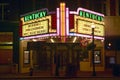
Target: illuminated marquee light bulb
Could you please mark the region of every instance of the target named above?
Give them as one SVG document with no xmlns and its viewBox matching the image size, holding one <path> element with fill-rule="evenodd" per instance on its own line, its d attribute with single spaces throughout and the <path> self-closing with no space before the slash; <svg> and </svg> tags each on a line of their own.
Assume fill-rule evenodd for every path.
<svg viewBox="0 0 120 80">
<path fill-rule="evenodd" d="M 95 28 L 95 24 L 93 23 L 91 23 L 91 28 Z"/>
<path fill-rule="evenodd" d="M 33 43 L 34 42 L 38 41 L 36 39 L 32 39 Z"/>
<path fill-rule="evenodd" d="M 54 41 L 51 37 L 50 41 L 53 43 L 54 43 Z"/>
<path fill-rule="evenodd" d="M 77 39 L 77 37 L 74 37 L 73 42 L 74 43 Z"/>
</svg>

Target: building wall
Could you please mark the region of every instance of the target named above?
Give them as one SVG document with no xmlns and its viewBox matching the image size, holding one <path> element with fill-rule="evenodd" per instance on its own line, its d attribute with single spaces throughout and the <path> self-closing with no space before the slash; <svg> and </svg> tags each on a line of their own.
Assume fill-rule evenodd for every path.
<svg viewBox="0 0 120 80">
<path fill-rule="evenodd" d="M 24 50 L 27 50 L 27 41 L 23 41 L 25 40 L 21 41 L 20 42 L 20 46 L 19 59 L 19 71 L 20 73 L 24 73 L 29 72 L 31 61 L 30 64 L 24 65 Z"/>
<path fill-rule="evenodd" d="M 106 37 L 105 42 L 106 52 L 105 50 L 106 57 L 115 57 L 115 62 L 116 64 L 120 64 L 120 58 L 119 60 L 120 54 L 120 47 L 119 49 L 120 43 L 120 31 L 119 33 L 120 27 L 120 16 L 106 16 L 105 19 L 105 35 Z M 109 45 L 110 44 L 112 45 Z"/>
<path fill-rule="evenodd" d="M 61 44 L 57 45 L 55 43 L 54 48 L 56 45 L 56 51 L 55 53 L 55 49 L 52 49 L 49 47 L 53 47 L 53 45 L 48 46 L 45 44 L 46 46 L 50 48 L 49 50 L 51 50 L 53 55 L 56 53 L 62 53 L 60 54 L 64 53 L 64 56 L 66 53 L 67 58 L 65 59 L 69 62 L 67 63 L 70 63 L 74 61 L 73 56 L 75 57 L 76 55 L 74 54 L 78 54 L 74 51 L 77 50 L 80 50 L 79 53 L 81 53 L 81 48 L 80 46 L 74 47 L 75 50 L 72 49 L 69 49 L 70 46 L 73 47 L 71 42 L 71 45 L 67 46 L 65 44 L 63 45 L 64 44 L 60 45 Z M 28 64 L 24 64 L 24 50 L 28 49 L 27 48 L 27 42 L 29 41 L 25 40 L 21 40 L 20 43 L 20 51 L 19 62 L 20 60 L 19 65 L 19 69 L 21 73 L 24 73 L 29 72 L 30 67 L 33 67 L 33 63 L 34 61 L 32 59 L 32 54 L 33 56 L 32 51 L 31 49 L 30 52 L 31 50 L 30 55 L 30 63 Z M 100 58 L 101 62 L 98 64 L 96 64 L 96 71 L 104 71 L 105 66 L 104 55 L 104 42 L 100 40 L 95 40 L 96 47 L 95 50 L 100 50 L 101 54 L 100 52 Z M 78 63 L 80 67 L 80 71 L 92 71 L 92 54 L 90 50 L 89 53 L 88 58 L 85 58 L 87 59 L 79 62 Z M 51 65 L 55 63 L 53 62 L 52 62 Z M 54 60 L 53 58 L 52 56 L 52 60 Z M 40 50 L 39 48 L 38 50 Z"/>
<path fill-rule="evenodd" d="M 117 58 L 116 62 L 118 63 L 116 64 L 120 64 L 120 51 L 115 52 L 117 53 L 116 58 Z"/>
<path fill-rule="evenodd" d="M 120 15 L 119 12 L 119 7 L 120 3 L 119 5 L 119 0 L 106 0 L 105 4 L 106 6 L 106 15 L 109 16 L 119 16 Z"/>
<path fill-rule="evenodd" d="M 12 64 L 13 62 L 12 58 L 13 60 L 13 33 L 11 32 L 0 32 L 0 73 L 6 73 L 11 72 Z"/>
<path fill-rule="evenodd" d="M 105 35 L 108 36 L 120 36 L 120 31 L 119 33 L 120 27 L 120 23 L 119 25 L 120 20 L 120 16 L 105 16 Z"/>
<path fill-rule="evenodd" d="M 100 40 L 95 40 L 96 47 L 95 50 L 100 50 L 101 52 L 101 62 L 98 64 L 96 64 L 95 69 L 96 67 L 96 71 L 104 71 L 105 69 L 105 62 L 104 57 L 105 59 L 104 48 L 103 44 L 104 46 L 104 44 L 105 43 Z M 92 71 L 93 70 L 92 63 L 92 53 L 93 52 L 89 51 L 89 57 L 88 61 L 81 61 L 80 64 L 80 71 Z"/>
</svg>

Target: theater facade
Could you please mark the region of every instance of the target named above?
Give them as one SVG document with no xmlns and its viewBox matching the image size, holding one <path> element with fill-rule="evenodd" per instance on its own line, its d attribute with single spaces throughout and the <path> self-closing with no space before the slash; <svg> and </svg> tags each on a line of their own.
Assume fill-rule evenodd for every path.
<svg viewBox="0 0 120 80">
<path fill-rule="evenodd" d="M 60 3 L 60 7 L 55 9 L 57 10 L 55 11 L 49 12 L 49 10 L 45 8 L 46 9 L 42 9 L 21 15 L 20 22 L 20 35 L 19 64 L 19 71 L 22 73 L 29 72 L 29 69 L 32 68 L 35 70 L 48 71 L 52 71 L 58 60 L 56 60 L 55 55 L 59 55 L 59 61 L 60 71 L 65 71 L 67 64 L 72 64 L 76 65 L 79 71 L 92 71 L 93 68 L 92 63 L 92 54 L 91 50 L 87 49 L 88 45 L 92 42 L 92 30 L 91 26 L 93 25 L 95 26 L 94 33 L 94 42 L 96 45 L 94 52 L 94 59 L 96 71 L 104 71 L 105 69 L 104 50 L 104 15 L 90 10 L 79 7 L 76 11 L 71 11 L 68 7 L 67 8 L 65 3 Z"/>
</svg>

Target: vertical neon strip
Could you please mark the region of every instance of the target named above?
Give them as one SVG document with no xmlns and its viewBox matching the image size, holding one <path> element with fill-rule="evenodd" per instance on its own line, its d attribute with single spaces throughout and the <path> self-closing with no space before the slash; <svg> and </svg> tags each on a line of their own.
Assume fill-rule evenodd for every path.
<svg viewBox="0 0 120 80">
<path fill-rule="evenodd" d="M 60 3 L 60 29 L 61 33 L 60 31 L 61 37 L 61 41 L 64 42 L 65 42 L 66 38 L 65 40 L 66 32 L 66 28 L 65 30 L 66 27 L 65 22 L 65 18 L 66 14 L 65 16 L 65 11 L 66 7 L 65 9 L 65 3 Z"/>
<path fill-rule="evenodd" d="M 65 36 L 65 3 L 61 3 L 60 6 L 60 18 L 61 20 L 60 19 L 61 27 L 61 36 Z"/>
<path fill-rule="evenodd" d="M 61 29 L 61 36 L 65 36 L 65 3 L 61 3 L 60 6 L 60 17 Z"/>
<path fill-rule="evenodd" d="M 68 37 L 69 34 L 69 8 L 66 8 L 66 33 Z"/>
<path fill-rule="evenodd" d="M 58 7 L 57 10 L 57 35 L 60 35 L 60 12 Z"/>
</svg>

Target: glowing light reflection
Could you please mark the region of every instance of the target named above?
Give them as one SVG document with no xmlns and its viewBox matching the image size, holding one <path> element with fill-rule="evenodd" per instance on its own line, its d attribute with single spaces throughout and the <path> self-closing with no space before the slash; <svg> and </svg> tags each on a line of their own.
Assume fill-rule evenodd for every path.
<svg viewBox="0 0 120 80">
<path fill-rule="evenodd" d="M 75 36 L 84 37 L 90 38 L 93 37 L 89 35 L 79 34 L 74 33 L 75 34 L 73 35 L 73 33 L 70 33 L 68 34 L 71 36 Z M 100 39 L 104 40 L 104 37 L 102 37 L 94 36 L 95 39 Z"/>
</svg>

